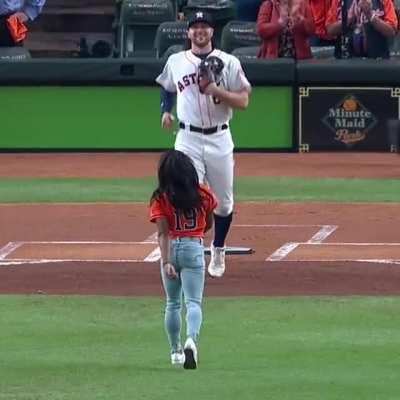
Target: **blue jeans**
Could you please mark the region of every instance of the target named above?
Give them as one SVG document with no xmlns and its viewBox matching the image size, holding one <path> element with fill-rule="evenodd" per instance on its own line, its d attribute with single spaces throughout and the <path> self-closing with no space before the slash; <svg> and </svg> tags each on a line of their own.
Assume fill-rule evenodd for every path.
<svg viewBox="0 0 400 400">
<path fill-rule="evenodd" d="M 161 263 L 161 272 L 162 280 L 166 296 L 165 321 L 165 326 L 172 352 L 177 351 L 181 349 L 181 327 L 182 293 L 184 298 L 186 309 L 186 329 L 187 337 L 191 337 L 196 342 L 198 338 L 202 321 L 202 301 L 204 288 L 205 272 L 205 268 L 204 249 L 202 240 L 197 238 L 190 238 L 186 237 L 171 241 L 171 261 L 179 277 L 174 279 L 169 279 L 165 274 Z"/>
</svg>

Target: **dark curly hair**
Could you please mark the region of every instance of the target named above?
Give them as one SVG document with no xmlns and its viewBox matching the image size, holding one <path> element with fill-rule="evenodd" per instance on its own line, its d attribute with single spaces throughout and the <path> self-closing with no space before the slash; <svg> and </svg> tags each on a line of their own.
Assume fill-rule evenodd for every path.
<svg viewBox="0 0 400 400">
<path fill-rule="evenodd" d="M 159 162 L 158 171 L 158 187 L 153 193 L 151 201 L 165 194 L 173 207 L 178 211 L 185 212 L 195 208 L 197 209 L 201 207 L 201 197 L 199 191 L 199 180 L 197 172 L 190 158 L 182 152 L 177 150 L 170 150 L 162 154 Z"/>
</svg>

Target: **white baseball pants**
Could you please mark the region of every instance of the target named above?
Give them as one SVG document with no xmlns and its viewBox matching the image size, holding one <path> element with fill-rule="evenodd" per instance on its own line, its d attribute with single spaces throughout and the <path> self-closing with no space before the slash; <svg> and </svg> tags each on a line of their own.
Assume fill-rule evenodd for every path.
<svg viewBox="0 0 400 400">
<path fill-rule="evenodd" d="M 216 214 L 223 217 L 232 214 L 234 204 L 233 195 L 233 184 L 234 166 L 233 149 L 234 147 L 230 130 L 228 129 L 214 134 L 206 135 L 184 129 L 179 129 L 175 143 L 175 149 L 183 152 L 191 158 L 197 171 L 201 183 L 207 183 L 216 195 L 218 201 L 218 205 L 215 211 Z"/>
</svg>

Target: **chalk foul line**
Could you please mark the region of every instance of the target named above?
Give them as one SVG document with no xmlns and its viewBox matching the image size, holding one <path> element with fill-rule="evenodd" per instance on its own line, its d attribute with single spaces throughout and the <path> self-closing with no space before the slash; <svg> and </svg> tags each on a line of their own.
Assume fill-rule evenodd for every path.
<svg viewBox="0 0 400 400">
<path fill-rule="evenodd" d="M 21 246 L 24 242 L 16 241 L 18 242 L 10 242 L 2 248 L 0 250 L 0 260 L 3 260 L 14 251 Z"/>
<path fill-rule="evenodd" d="M 271 255 L 265 261 L 281 261 L 286 257 L 293 251 L 302 243 L 298 242 L 290 242 L 285 244 L 278 249 Z M 311 237 L 306 243 L 309 244 L 316 244 L 321 243 L 339 227 L 335 225 L 322 225 L 320 230 Z"/>
<path fill-rule="evenodd" d="M 310 238 L 307 243 L 321 243 L 329 236 L 339 227 L 335 225 L 325 225 L 321 227 L 321 229 Z"/>
</svg>

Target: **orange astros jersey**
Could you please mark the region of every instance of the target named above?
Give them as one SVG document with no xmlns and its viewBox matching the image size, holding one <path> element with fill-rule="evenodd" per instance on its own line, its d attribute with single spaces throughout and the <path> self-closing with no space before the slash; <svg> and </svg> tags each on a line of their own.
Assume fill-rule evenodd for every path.
<svg viewBox="0 0 400 400">
<path fill-rule="evenodd" d="M 214 195 L 209 188 L 203 185 L 200 185 L 200 193 L 202 200 L 202 207 L 199 209 L 193 209 L 185 213 L 185 214 L 177 212 L 170 203 L 166 195 L 164 194 L 159 198 L 152 201 L 150 208 L 150 221 L 154 223 L 160 218 L 166 218 L 168 222 L 170 236 L 171 238 L 184 237 L 204 237 L 204 232 L 206 225 L 206 216 L 215 209 L 217 205 L 217 201 Z"/>
</svg>

